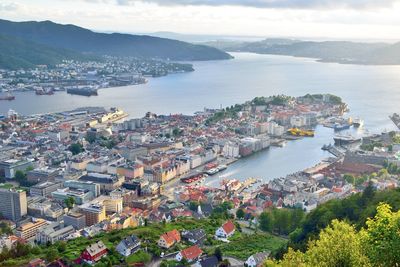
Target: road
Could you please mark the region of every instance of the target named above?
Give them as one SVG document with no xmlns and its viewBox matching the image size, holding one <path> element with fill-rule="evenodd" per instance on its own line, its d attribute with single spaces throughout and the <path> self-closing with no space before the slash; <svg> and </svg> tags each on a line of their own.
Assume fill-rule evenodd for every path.
<svg viewBox="0 0 400 267">
<path fill-rule="evenodd" d="M 240 267 L 238 266 L 243 267 L 244 265 L 244 261 L 231 257 L 223 257 L 223 259 L 227 259 L 230 262 L 231 266 L 232 267 Z"/>
</svg>

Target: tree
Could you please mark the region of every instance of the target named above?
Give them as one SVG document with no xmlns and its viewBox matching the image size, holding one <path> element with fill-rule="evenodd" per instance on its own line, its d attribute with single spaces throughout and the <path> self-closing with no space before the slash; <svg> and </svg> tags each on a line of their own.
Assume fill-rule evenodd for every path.
<svg viewBox="0 0 400 267">
<path fill-rule="evenodd" d="M 58 252 L 63 253 L 65 250 L 66 252 L 67 246 L 66 242 L 62 241 L 59 242 L 58 241 L 56 245 Z"/>
<path fill-rule="evenodd" d="M 222 261 L 223 257 L 221 249 L 218 247 L 217 247 L 214 252 L 214 254 L 220 263 Z"/>
<path fill-rule="evenodd" d="M 363 253 L 363 249 L 360 237 L 357 233 L 354 227 L 345 222 L 341 222 L 337 220 L 333 220 L 331 225 L 329 226 L 320 233 L 318 240 L 310 241 L 308 245 L 308 250 L 304 253 L 294 250 L 290 248 L 287 253 L 279 264 L 281 266 L 325 266 L 330 267 L 341 266 L 345 267 L 360 266 L 371 266 L 370 262 L 367 256 Z"/>
<path fill-rule="evenodd" d="M 245 213 L 243 209 L 238 209 L 236 213 L 236 217 L 240 219 L 243 219 L 245 215 Z"/>
<path fill-rule="evenodd" d="M 227 267 L 231 266 L 231 265 L 228 259 L 224 259 L 220 264 L 219 267 Z"/>
<path fill-rule="evenodd" d="M 74 198 L 70 196 L 71 197 L 66 198 L 64 201 L 65 204 L 68 209 L 74 208 L 73 207 L 75 203 L 75 199 Z"/>
<path fill-rule="evenodd" d="M 82 144 L 78 143 L 73 143 L 75 144 L 71 144 L 68 149 L 70 150 L 68 151 L 71 151 L 73 155 L 76 155 L 84 151 Z"/>
<path fill-rule="evenodd" d="M 375 190 L 371 181 L 369 181 L 367 186 L 364 190 L 361 196 L 361 200 L 360 198 L 361 204 L 364 208 L 370 200 L 372 200 L 375 194 Z"/>
<path fill-rule="evenodd" d="M 195 201 L 191 201 L 189 204 L 189 209 L 193 211 L 197 211 L 199 204 L 199 203 Z"/>
<path fill-rule="evenodd" d="M 377 208 L 377 213 L 374 218 L 367 219 L 367 228 L 360 231 L 362 243 L 365 250 L 365 254 L 368 255 L 374 266 L 397 266 L 400 262 L 400 255 L 399 251 L 400 245 L 400 212 L 393 212 L 389 204 L 380 204 Z"/>
<path fill-rule="evenodd" d="M 23 171 L 19 170 L 18 169 L 15 173 L 15 177 L 16 181 L 20 183 L 20 184 L 24 182 L 25 180 L 26 182 L 26 175 Z"/>
<path fill-rule="evenodd" d="M 271 213 L 267 212 L 262 212 L 259 218 L 259 223 L 260 229 L 264 231 L 271 232 L 273 227 L 273 219 L 271 215 Z"/>
<path fill-rule="evenodd" d="M 48 250 L 45 256 L 45 257 L 48 262 L 52 262 L 58 258 L 58 251 L 54 248 L 52 248 Z"/>
</svg>

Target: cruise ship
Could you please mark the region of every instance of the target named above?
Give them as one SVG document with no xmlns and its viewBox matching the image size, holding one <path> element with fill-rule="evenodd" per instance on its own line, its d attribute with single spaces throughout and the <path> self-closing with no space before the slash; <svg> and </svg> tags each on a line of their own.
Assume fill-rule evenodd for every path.
<svg viewBox="0 0 400 267">
<path fill-rule="evenodd" d="M 98 94 L 97 90 L 96 88 L 88 87 L 78 88 L 80 87 L 74 87 L 72 88 L 68 88 L 67 91 L 68 94 L 72 94 L 86 96 L 97 96 Z"/>
<path fill-rule="evenodd" d="M 351 144 L 357 142 L 361 140 L 361 138 L 356 137 L 349 135 L 335 135 L 333 139 L 334 139 L 334 141 L 335 145 L 339 146 Z"/>
</svg>

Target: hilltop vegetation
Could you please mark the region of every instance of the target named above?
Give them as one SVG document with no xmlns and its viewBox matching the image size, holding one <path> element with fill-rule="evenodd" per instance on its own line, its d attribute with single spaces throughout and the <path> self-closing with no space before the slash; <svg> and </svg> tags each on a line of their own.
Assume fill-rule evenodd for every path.
<svg viewBox="0 0 400 267">
<path fill-rule="evenodd" d="M 235 52 L 250 52 L 262 54 L 285 55 L 299 57 L 315 58 L 323 62 L 334 62 L 348 64 L 370 64 L 383 65 L 400 64 L 400 43 L 391 44 L 387 43 L 366 43 L 358 42 L 336 41 L 327 41 L 321 42 L 307 41 L 288 39 L 273 39 L 273 38 L 255 42 L 210 42 L 206 44 L 228 51 Z"/>
<path fill-rule="evenodd" d="M 25 68 L 31 68 L 43 64 L 53 66 L 66 59 L 83 61 L 90 60 L 100 60 L 100 57 L 85 55 L 81 53 L 59 48 L 53 48 L 48 46 L 35 43 L 34 42 L 0 34 L 0 68 L 12 69 Z"/>
<path fill-rule="evenodd" d="M 333 220 L 331 224 L 320 232 L 316 240 L 309 241 L 305 252 L 297 251 L 290 249 L 284 256 L 282 261 L 266 261 L 265 266 L 299 266 L 303 267 L 314 266 L 352 266 L 356 267 L 375 266 L 397 266 L 400 262 L 400 254 L 397 252 L 400 244 L 400 237 L 399 233 L 400 229 L 400 211 L 393 212 L 390 205 L 381 203 L 376 209 L 376 215 L 366 221 L 366 225 L 360 230 L 345 221 Z"/>
<path fill-rule="evenodd" d="M 347 198 L 343 199 L 337 199 L 331 200 L 319 206 L 308 214 L 297 229 L 290 234 L 290 246 L 294 248 L 304 250 L 306 247 L 308 241 L 316 238 L 321 230 L 328 226 L 333 219 L 345 220 L 354 225 L 356 229 L 360 229 L 365 226 L 368 218 L 373 217 L 376 213 L 376 209 L 380 203 L 384 202 L 388 204 L 396 211 L 400 209 L 400 189 L 380 191 L 375 192 L 372 188 L 372 186 L 368 186 L 363 193 L 354 194 Z"/>
<path fill-rule="evenodd" d="M 65 25 L 54 23 L 50 21 L 34 22 L 35 21 L 21 22 L 15 22 L 4 20 L 0 20 L 0 34 L 24 40 L 23 43 L 25 49 L 29 50 L 30 56 L 34 58 L 39 57 L 43 60 L 28 62 L 27 66 L 36 62 L 52 64 L 66 57 L 73 59 L 80 53 L 99 55 L 103 55 L 132 57 L 148 59 L 177 60 L 211 60 L 228 59 L 232 58 L 229 54 L 215 48 L 202 45 L 197 45 L 174 40 L 142 35 L 135 35 L 114 33 L 108 34 L 95 32 L 73 25 Z M 24 61 L 28 58 L 25 54 L 21 59 L 14 59 L 14 66 L 25 66 Z M 18 55 L 23 52 L 19 47 L 15 47 L 14 55 Z M 60 49 L 74 51 L 75 53 L 63 51 L 63 57 L 54 52 L 60 53 Z M 7 43 L 3 45 L 11 50 L 13 46 L 9 46 Z M 42 45 L 37 47 L 36 43 Z M 51 58 L 52 53 L 55 55 Z M 43 53 L 46 57 L 42 56 Z"/>
</svg>

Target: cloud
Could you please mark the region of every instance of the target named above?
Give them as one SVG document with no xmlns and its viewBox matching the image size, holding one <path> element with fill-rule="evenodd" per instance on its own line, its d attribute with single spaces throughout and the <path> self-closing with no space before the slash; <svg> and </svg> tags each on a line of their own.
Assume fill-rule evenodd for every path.
<svg viewBox="0 0 400 267">
<path fill-rule="evenodd" d="M 0 3 L 0 11 L 14 11 L 18 9 L 18 5 L 14 3 Z"/>
<path fill-rule="evenodd" d="M 238 6 L 262 8 L 275 8 L 298 9 L 308 9 L 331 8 L 350 8 L 355 9 L 378 8 L 390 8 L 395 3 L 400 1 L 398 0 L 114 0 L 119 5 L 130 5 L 137 1 L 148 3 L 153 3 L 164 6 L 201 6 L 199 5 L 208 6 Z M 97 1 L 95 0 L 87 0 L 90 1 Z"/>
</svg>

